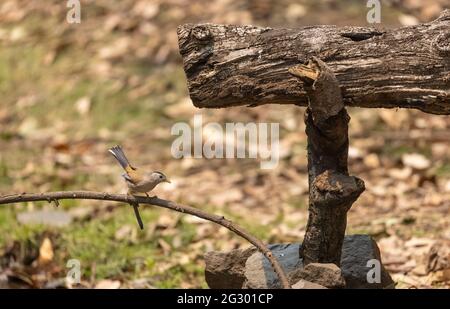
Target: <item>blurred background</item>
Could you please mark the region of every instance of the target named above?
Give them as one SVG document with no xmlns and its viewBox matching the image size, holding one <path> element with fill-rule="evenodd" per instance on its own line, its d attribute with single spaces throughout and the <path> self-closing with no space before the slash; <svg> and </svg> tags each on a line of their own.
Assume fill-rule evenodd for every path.
<svg viewBox="0 0 450 309">
<path fill-rule="evenodd" d="M 229 0 L 143 0 L 137 1 L 81 0 L 81 24 L 68 24 L 66 1 L 7 0 L 0 3 L 0 195 L 25 192 L 41 192 L 61 190 L 86 190 L 122 193 L 126 191 L 120 176 L 122 171 L 107 150 L 112 145 L 121 143 L 134 165 L 165 172 L 174 183 L 158 187 L 155 192 L 158 196 L 224 215 L 242 225 L 266 242 L 300 242 L 304 234 L 307 217 L 307 175 L 303 108 L 288 106 L 264 106 L 256 108 L 233 108 L 221 110 L 201 110 L 194 108 L 189 98 L 177 42 L 176 26 L 185 23 L 207 22 L 282 27 L 327 24 L 368 26 L 366 1 L 266 0 L 235 1 Z M 195 218 L 156 208 L 141 209 L 145 230 L 140 232 L 131 207 L 116 203 L 74 200 L 63 201 L 58 209 L 47 203 L 31 203 L 0 206 L 0 287 L 65 287 L 66 264 L 69 259 L 78 259 L 81 264 L 81 287 L 138 288 L 205 288 L 203 254 L 210 250 L 226 250 L 249 245 L 225 229 Z M 415 110 L 351 109 L 349 165 L 350 172 L 364 180 L 367 188 L 349 213 L 347 233 L 371 234 L 377 241 L 382 251 L 383 262 L 400 288 L 450 287 L 450 274 L 427 268 L 431 248 L 438 241 L 450 242 L 450 117 L 430 115 Z M 191 122 L 194 114 L 203 114 L 203 122 L 280 122 L 281 161 L 275 170 L 261 170 L 256 159 L 173 159 L 170 152 L 171 143 L 176 138 L 169 133 L 173 124 L 180 121 Z M 448 0 L 381 0 L 381 27 L 389 28 L 412 25 L 433 20 L 450 4 Z"/>
</svg>

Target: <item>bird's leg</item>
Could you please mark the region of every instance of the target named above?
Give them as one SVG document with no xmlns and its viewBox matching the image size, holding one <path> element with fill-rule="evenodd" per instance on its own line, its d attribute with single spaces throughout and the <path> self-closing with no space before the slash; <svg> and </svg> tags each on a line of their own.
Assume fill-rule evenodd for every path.
<svg viewBox="0 0 450 309">
<path fill-rule="evenodd" d="M 146 196 L 150 198 L 157 198 L 157 196 L 155 195 L 151 196 L 146 192 L 145 191 Z"/>
</svg>

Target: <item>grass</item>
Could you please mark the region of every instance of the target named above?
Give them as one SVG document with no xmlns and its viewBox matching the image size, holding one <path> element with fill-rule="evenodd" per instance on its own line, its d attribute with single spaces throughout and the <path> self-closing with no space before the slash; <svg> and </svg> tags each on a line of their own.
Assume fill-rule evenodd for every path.
<svg viewBox="0 0 450 309">
<path fill-rule="evenodd" d="M 443 164 L 437 167 L 435 173 L 436 176 L 441 177 L 450 177 L 450 163 L 443 163 Z"/>
<path fill-rule="evenodd" d="M 70 137 L 80 133 L 95 136 L 100 129 L 119 130 L 125 135 L 142 133 L 136 130 L 136 124 L 145 123 L 141 130 L 148 130 L 166 120 L 160 111 L 162 106 L 173 103 L 174 99 L 161 95 L 150 98 L 139 98 L 132 102 L 128 100 L 129 89 L 116 89 L 111 81 L 99 82 L 83 76 L 74 80 L 60 76 L 66 84 L 61 85 L 55 77 L 59 71 L 70 65 L 60 58 L 51 68 L 38 65 L 42 60 L 44 53 L 41 47 L 30 47 L 26 53 L 18 48 L 0 50 L 0 86 L 3 92 L 8 94 L 0 106 L 12 105 L 22 96 L 39 92 L 41 96 L 34 104 L 17 111 L 19 118 L 14 125 L 27 117 L 38 120 L 38 128 L 49 126 L 56 119 L 66 123 L 63 133 Z M 38 250 L 43 235 L 53 235 L 52 241 L 55 252 L 54 262 L 62 267 L 61 275 L 64 276 L 66 261 L 74 258 L 80 261 L 83 280 L 89 280 L 93 275 L 96 281 L 107 278 L 111 279 L 130 280 L 149 276 L 156 287 L 165 288 L 179 287 L 186 282 L 198 287 L 207 287 L 203 277 L 203 263 L 194 259 L 185 265 L 172 265 L 162 272 L 160 266 L 166 264 L 168 259 L 158 245 L 158 239 L 162 239 L 171 244 L 173 236 L 156 235 L 149 236 L 144 232 L 138 231 L 136 240 L 116 240 L 115 233 L 121 226 L 129 225 L 137 229 L 134 214 L 127 206 L 116 209 L 111 217 L 106 219 L 100 217 L 81 222 L 75 222 L 66 228 L 56 228 L 40 225 L 22 225 L 17 222 L 16 215 L 24 205 L 17 207 L 8 206 L 0 208 L 0 248 L 5 248 L 14 240 Z M 39 157 L 39 149 L 24 149 L 19 153 L 14 151 L 2 152 L 0 156 L 0 184 L 3 189 L 14 185 L 16 171 L 23 167 L 30 157 Z M 51 190 L 66 190 L 81 187 L 92 180 L 93 175 L 83 172 L 78 172 L 68 181 L 60 179 L 57 175 L 58 166 L 38 166 L 33 174 L 40 174 L 40 182 L 48 183 Z M 177 228 L 182 237 L 182 247 L 176 251 L 187 255 L 196 235 L 195 225 L 182 221 Z M 87 116 L 81 117 L 74 108 L 74 102 L 83 95 L 92 99 L 92 108 Z M 175 88 L 184 83 L 184 79 L 180 78 L 183 69 L 178 69 L 172 74 L 158 72 L 167 79 L 165 83 L 172 83 Z M 270 228 L 246 223 L 245 227 L 259 237 L 265 238 Z M 157 220 L 159 211 L 142 211 L 143 220 L 148 227 Z M 77 200 L 62 201 L 63 209 L 81 206 Z M 14 71 L 12 65 L 23 57 L 25 64 Z M 1 135 L 3 140 L 7 141 L 15 136 L 3 131 Z M 240 223 L 245 223 L 245 218 L 234 217 Z M 31 75 L 36 83 L 28 83 Z M 31 69 L 29 76 L 24 72 L 27 68 Z M 71 57 L 70 53 L 66 53 L 63 57 Z"/>
<path fill-rule="evenodd" d="M 163 288 L 170 288 L 179 287 L 181 282 L 191 281 L 198 286 L 205 286 L 202 279 L 203 273 L 203 266 L 194 261 L 187 264 L 170 266 L 165 272 L 161 273 L 159 269 L 163 265 L 167 263 L 167 258 L 158 245 L 158 239 L 162 239 L 171 244 L 172 237 L 159 235 L 156 231 L 152 236 L 145 231 L 138 230 L 134 215 L 130 208 L 125 206 L 114 210 L 114 214 L 107 219 L 97 218 L 83 222 L 79 222 L 63 228 L 53 228 L 41 225 L 21 225 L 15 219 L 17 211 L 11 207 L 4 207 L 0 212 L 0 248 L 4 248 L 13 241 L 29 242 L 28 246 L 38 250 L 43 235 L 54 235 L 51 238 L 55 253 L 55 262 L 59 265 L 64 265 L 70 259 L 80 260 L 82 279 L 87 280 L 92 276 L 95 268 L 95 279 L 99 280 L 107 278 L 111 279 L 130 280 L 146 277 L 154 277 L 155 286 Z M 180 250 L 186 254 L 196 234 L 195 226 L 181 220 L 177 230 L 182 235 Z M 146 225 L 147 229 L 157 220 L 161 210 L 141 210 L 142 218 Z M 133 231 L 130 236 L 123 239 L 117 239 L 115 235 L 118 229 L 124 226 L 130 226 Z M 63 208 L 67 208 L 65 201 Z M 174 250 L 169 254 L 175 254 Z M 64 268 L 61 275 L 64 275 Z"/>
</svg>

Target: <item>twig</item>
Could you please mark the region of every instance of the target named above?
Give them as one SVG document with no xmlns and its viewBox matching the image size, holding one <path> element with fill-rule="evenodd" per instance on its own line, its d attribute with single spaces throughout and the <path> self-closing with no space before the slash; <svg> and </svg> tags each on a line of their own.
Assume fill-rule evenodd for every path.
<svg viewBox="0 0 450 309">
<path fill-rule="evenodd" d="M 6 204 L 36 201 L 55 201 L 65 199 L 78 199 L 101 200 L 121 202 L 132 205 L 141 204 L 152 205 L 191 215 L 213 222 L 227 228 L 231 231 L 245 239 L 255 246 L 268 259 L 279 278 L 283 288 L 290 288 L 290 284 L 284 271 L 272 253 L 262 241 L 250 234 L 245 230 L 231 221 L 222 216 L 211 214 L 199 209 L 190 206 L 178 204 L 173 202 L 155 197 L 134 196 L 122 194 L 112 194 L 99 192 L 81 191 L 63 191 L 59 192 L 19 194 L 14 195 L 0 196 L 0 204 Z"/>
</svg>

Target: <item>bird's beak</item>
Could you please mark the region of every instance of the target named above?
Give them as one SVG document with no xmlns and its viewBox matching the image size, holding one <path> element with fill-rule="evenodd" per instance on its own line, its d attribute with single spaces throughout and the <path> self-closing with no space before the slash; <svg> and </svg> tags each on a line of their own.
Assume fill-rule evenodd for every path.
<svg viewBox="0 0 450 309">
<path fill-rule="evenodd" d="M 170 183 L 171 183 L 171 181 L 167 179 L 166 178 L 165 182 Z"/>
</svg>

